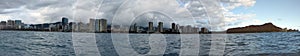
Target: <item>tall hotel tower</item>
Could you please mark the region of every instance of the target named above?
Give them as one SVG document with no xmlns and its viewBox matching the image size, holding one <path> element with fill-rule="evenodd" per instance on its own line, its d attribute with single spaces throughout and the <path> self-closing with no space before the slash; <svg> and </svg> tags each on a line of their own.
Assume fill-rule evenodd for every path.
<svg viewBox="0 0 300 56">
<path fill-rule="evenodd" d="M 153 32 L 153 22 L 149 22 L 148 25 L 149 23 L 148 28 L 148 32 Z"/>
<path fill-rule="evenodd" d="M 89 31 L 91 32 L 95 32 L 95 27 L 96 21 L 95 23 L 96 19 L 90 19 L 89 22 L 90 20 L 89 25 Z"/>
<path fill-rule="evenodd" d="M 99 29 L 100 27 L 100 32 L 107 32 L 107 20 L 105 19 L 100 19 L 100 25 Z"/>
<path fill-rule="evenodd" d="M 174 23 L 173 22 L 171 28 L 172 26 L 172 32 L 176 32 L 176 24 Z"/>
<path fill-rule="evenodd" d="M 64 17 L 62 19 L 62 23 L 63 31 L 67 31 L 68 29 L 68 18 Z"/>
<path fill-rule="evenodd" d="M 159 22 L 158 25 L 158 30 L 159 32 L 163 32 L 163 22 Z"/>
</svg>

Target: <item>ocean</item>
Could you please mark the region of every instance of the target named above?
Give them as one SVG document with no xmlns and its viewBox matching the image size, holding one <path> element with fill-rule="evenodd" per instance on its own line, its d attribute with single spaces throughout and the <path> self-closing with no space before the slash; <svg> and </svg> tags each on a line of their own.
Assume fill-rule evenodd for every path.
<svg viewBox="0 0 300 56">
<path fill-rule="evenodd" d="M 227 34 L 140 34 L 118 33 L 95 33 L 59 32 L 46 32 L 24 31 L 0 31 L 0 56 L 144 56 L 181 56 L 216 56 L 258 56 L 263 55 L 278 56 L 287 55 L 289 56 L 300 55 L 300 32 L 285 32 L 263 33 L 249 33 Z"/>
</svg>

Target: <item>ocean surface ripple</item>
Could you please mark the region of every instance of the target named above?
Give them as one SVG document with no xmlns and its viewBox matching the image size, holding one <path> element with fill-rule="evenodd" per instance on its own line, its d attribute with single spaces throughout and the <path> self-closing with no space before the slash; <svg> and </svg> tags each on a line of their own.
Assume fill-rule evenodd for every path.
<svg viewBox="0 0 300 56">
<path fill-rule="evenodd" d="M 264 55 L 279 56 L 286 55 L 290 56 L 299 55 L 300 51 L 300 32 L 277 32 L 273 33 L 252 33 L 230 34 L 193 34 L 199 37 L 199 44 L 194 45 L 200 45 L 199 50 L 199 56 L 206 56 L 210 54 L 212 49 L 213 41 L 224 41 L 225 45 L 223 56 L 259 56 Z M 43 32 L 23 31 L 0 31 L 0 55 L 3 56 L 75 56 L 76 54 L 73 44 L 72 39 L 72 33 L 56 32 Z M 119 55 L 114 46 L 111 35 L 116 33 L 88 33 L 95 35 L 96 43 L 97 48 L 98 46 L 98 50 L 102 56 L 119 56 Z M 139 54 L 146 54 L 150 52 L 151 48 L 149 42 L 149 38 L 150 34 L 127 34 L 129 37 L 129 41 L 132 48 Z M 167 46 L 163 56 L 180 56 L 180 50 L 184 47 L 181 47 L 182 43 L 184 37 L 180 36 L 186 34 L 163 34 L 166 39 L 166 44 Z M 212 40 L 213 37 L 217 37 L 215 35 L 224 35 L 227 37 L 219 37 L 224 39 L 226 40 Z"/>
</svg>

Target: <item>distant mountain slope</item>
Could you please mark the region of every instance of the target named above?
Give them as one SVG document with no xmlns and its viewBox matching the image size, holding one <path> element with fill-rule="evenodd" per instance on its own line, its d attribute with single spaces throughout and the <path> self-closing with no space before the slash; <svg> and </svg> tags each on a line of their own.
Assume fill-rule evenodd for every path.
<svg viewBox="0 0 300 56">
<path fill-rule="evenodd" d="M 298 30 L 291 30 L 283 29 L 274 25 L 271 23 L 266 23 L 262 25 L 252 25 L 244 27 L 232 28 L 228 29 L 227 32 L 228 33 L 249 33 L 264 32 L 285 32 L 296 31 Z"/>
</svg>

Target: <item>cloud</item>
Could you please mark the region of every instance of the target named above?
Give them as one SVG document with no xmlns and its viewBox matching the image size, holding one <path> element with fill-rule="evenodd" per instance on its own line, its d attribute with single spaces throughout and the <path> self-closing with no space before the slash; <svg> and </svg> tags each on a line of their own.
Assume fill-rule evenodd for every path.
<svg viewBox="0 0 300 56">
<path fill-rule="evenodd" d="M 53 14 L 64 13 L 66 13 L 64 12 L 61 11 L 65 11 L 69 9 L 71 9 L 67 7 L 71 7 L 74 1 L 70 0 L 37 0 L 27 0 L 29 1 L 21 0 L 0 0 L 1 1 L 0 4 L 0 14 L 3 15 L 10 16 L 11 18 L 9 19 L 20 19 L 24 21 L 26 23 L 35 23 L 52 22 L 53 20 L 56 21 L 55 18 L 56 15 L 53 15 Z M 56 10 L 59 9 L 61 10 Z M 52 14 L 49 13 L 54 13 Z M 64 8 L 66 9 L 63 9 Z"/>
<path fill-rule="evenodd" d="M 224 30 L 229 26 L 237 25 L 239 24 L 235 22 L 238 21 L 252 19 L 257 15 L 253 14 L 236 14 L 232 12 L 231 11 L 236 8 L 241 7 L 248 7 L 255 6 L 253 5 L 257 2 L 254 0 L 179 0 L 187 5 L 186 8 L 190 11 L 191 11 L 194 17 L 198 20 L 196 25 L 200 25 L 199 26 L 208 28 L 212 30 Z"/>
<path fill-rule="evenodd" d="M 256 1 L 257 0 L 222 0 L 220 1 L 224 4 L 226 9 L 233 9 L 237 7 L 243 6 L 246 7 L 250 7 L 255 5 Z"/>
<path fill-rule="evenodd" d="M 66 17 L 70 18 L 70 21 L 83 22 L 88 22 L 89 17 L 90 18 L 103 18 L 108 19 L 109 23 L 110 23 L 116 14 L 118 10 L 122 10 L 122 11 L 126 12 L 126 10 L 131 10 L 135 12 L 143 12 L 139 10 L 158 8 L 162 10 L 160 11 L 169 10 L 171 10 L 166 12 L 167 13 L 175 12 L 174 13 L 169 15 L 179 15 L 173 18 L 180 19 L 178 23 L 183 23 L 183 25 L 188 24 L 192 24 L 189 22 L 196 22 L 191 25 L 197 26 L 204 27 L 212 28 L 210 29 L 215 30 L 224 29 L 225 26 L 232 25 L 236 25 L 235 21 L 247 19 L 252 19 L 252 17 L 256 15 L 254 14 L 235 14 L 231 12 L 230 11 L 238 7 L 249 7 L 253 6 L 257 2 L 254 0 L 173 0 L 118 0 L 0 0 L 0 16 L 6 16 L 6 19 L 0 19 L 0 20 L 15 19 L 21 19 L 26 23 L 36 23 L 53 22 L 60 21 L 61 16 L 62 17 Z M 131 3 L 132 4 L 126 4 L 124 9 L 119 7 L 124 6 L 125 1 L 127 1 Z M 195 20 L 191 19 L 189 15 L 190 12 L 193 19 L 194 18 Z M 137 4 L 139 3 L 143 4 L 141 5 Z M 138 7 L 133 7 L 135 6 L 140 6 Z M 186 12 L 188 11 L 189 13 Z M 123 15 L 126 16 L 128 15 Z"/>
</svg>

